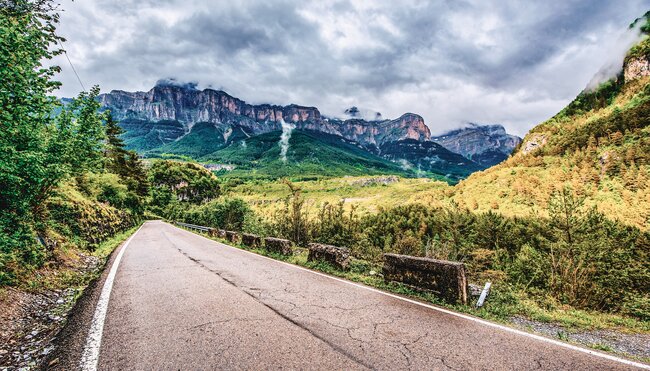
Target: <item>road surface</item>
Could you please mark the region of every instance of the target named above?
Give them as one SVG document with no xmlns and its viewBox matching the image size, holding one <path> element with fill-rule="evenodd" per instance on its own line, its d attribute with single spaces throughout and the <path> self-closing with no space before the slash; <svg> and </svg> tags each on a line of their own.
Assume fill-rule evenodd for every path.
<svg viewBox="0 0 650 371">
<path fill-rule="evenodd" d="M 85 368 L 112 369 L 342 369 L 513 370 L 608 370 L 633 369 L 638 365 L 596 355 L 488 324 L 480 321 L 433 308 L 338 279 L 263 257 L 212 241 L 164 222 L 146 222 L 123 249 L 121 260 L 114 256 L 110 266 L 116 271 L 97 349 L 98 361 L 82 364 Z M 52 368 L 71 369 L 80 367 L 82 353 L 88 350 L 89 330 L 109 274 L 108 268 L 103 277 L 80 302 L 60 339 L 59 350 L 51 357 Z"/>
</svg>

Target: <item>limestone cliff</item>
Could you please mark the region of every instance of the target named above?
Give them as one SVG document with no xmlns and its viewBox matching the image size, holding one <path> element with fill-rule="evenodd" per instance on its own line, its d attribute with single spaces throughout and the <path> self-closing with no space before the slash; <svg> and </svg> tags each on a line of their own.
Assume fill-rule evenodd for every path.
<svg viewBox="0 0 650 371">
<path fill-rule="evenodd" d="M 499 125 L 486 125 L 470 124 L 466 127 L 451 131 L 439 136 L 433 137 L 432 140 L 453 152 L 458 153 L 486 167 L 492 166 L 505 160 L 519 144 L 522 138 L 508 134 L 503 126 Z"/>
<path fill-rule="evenodd" d="M 344 120 L 323 118 L 317 108 L 295 105 L 282 106 L 269 104 L 251 105 L 222 91 L 210 89 L 201 90 L 175 85 L 158 85 L 147 92 L 128 92 L 117 90 L 99 96 L 102 106 L 110 110 L 116 120 L 136 119 L 153 122 L 166 121 L 176 121 L 182 124 L 188 133 L 197 122 L 205 122 L 217 125 L 225 132 L 231 127 L 242 127 L 250 136 L 281 129 L 280 119 L 295 124 L 297 129 L 317 131 L 341 136 L 368 146 L 378 147 L 387 142 L 408 139 L 423 141 L 430 140 L 430 132 L 421 116 L 409 112 L 394 120 L 367 121 L 360 119 L 350 119 Z"/>
</svg>

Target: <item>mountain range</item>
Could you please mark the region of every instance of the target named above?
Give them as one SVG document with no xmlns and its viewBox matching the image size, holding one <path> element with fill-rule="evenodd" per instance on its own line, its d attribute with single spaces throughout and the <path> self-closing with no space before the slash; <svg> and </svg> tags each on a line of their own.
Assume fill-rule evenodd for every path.
<svg viewBox="0 0 650 371">
<path fill-rule="evenodd" d="M 518 142 L 518 138 L 506 134 L 503 127 L 495 125 L 487 127 L 477 125 L 434 138 L 422 117 L 412 113 L 406 113 L 395 119 L 383 119 L 380 113 L 351 107 L 344 112 L 344 118 L 324 117 L 317 108 L 292 104 L 285 106 L 267 104 L 253 105 L 219 90 L 208 89 L 200 90 L 191 85 L 160 82 L 147 92 L 130 92 L 114 90 L 99 97 L 103 107 L 109 110 L 125 131 L 123 137 L 128 147 L 146 156 L 184 156 L 203 162 L 224 162 L 242 171 L 273 177 L 279 175 L 304 174 L 307 167 L 309 175 L 337 175 L 379 173 L 388 173 L 409 176 L 429 176 L 454 182 L 505 159 Z M 280 146 L 267 144 L 281 141 L 283 129 L 287 138 L 286 148 L 288 162 L 281 161 Z M 368 163 L 359 160 L 360 156 L 375 165 L 367 167 Z M 338 156 L 324 156 L 334 151 Z"/>
</svg>

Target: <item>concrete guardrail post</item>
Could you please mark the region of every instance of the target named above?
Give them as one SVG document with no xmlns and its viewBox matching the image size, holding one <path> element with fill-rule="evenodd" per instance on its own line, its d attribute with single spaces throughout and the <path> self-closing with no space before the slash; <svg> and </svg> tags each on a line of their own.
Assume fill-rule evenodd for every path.
<svg viewBox="0 0 650 371">
<path fill-rule="evenodd" d="M 285 239 L 281 239 L 272 237 L 268 237 L 264 239 L 265 243 L 265 248 L 267 251 L 279 253 L 285 255 L 289 255 L 293 254 L 292 243 L 291 241 Z"/>
<path fill-rule="evenodd" d="M 467 304 L 467 282 L 465 265 L 462 263 L 425 258 L 394 254 L 383 254 L 384 258 L 383 274 L 385 282 L 399 282 L 418 289 L 431 292 L 451 303 Z"/>
<path fill-rule="evenodd" d="M 242 236 L 242 243 L 247 246 L 249 247 L 253 247 L 253 248 L 262 246 L 261 245 L 262 241 L 261 237 L 253 234 L 243 233 Z"/>
<path fill-rule="evenodd" d="M 348 269 L 350 252 L 348 248 L 316 243 L 310 243 L 308 246 L 309 252 L 308 261 L 325 261 L 340 269 L 344 270 Z"/>
</svg>

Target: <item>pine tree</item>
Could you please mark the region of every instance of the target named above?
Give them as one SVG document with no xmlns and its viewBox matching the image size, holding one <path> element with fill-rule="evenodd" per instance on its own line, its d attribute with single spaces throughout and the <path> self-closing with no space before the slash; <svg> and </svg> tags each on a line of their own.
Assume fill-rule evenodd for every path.
<svg viewBox="0 0 650 371">
<path fill-rule="evenodd" d="M 127 162 L 128 152 L 125 148 L 124 142 L 119 136 L 125 132 L 113 119 L 109 111 L 106 115 L 106 144 L 105 148 L 106 166 L 106 170 L 117 174 L 123 177 L 128 177 L 129 170 L 127 166 Z"/>
<path fill-rule="evenodd" d="M 597 148 L 597 141 L 594 135 L 593 134 L 588 138 L 587 153 L 590 157 L 591 156 L 595 155 Z"/>
<path fill-rule="evenodd" d="M 125 132 L 112 117 L 110 112 L 106 112 L 106 141 L 104 154 L 106 159 L 105 164 L 105 170 L 120 175 L 121 178 L 125 180 L 131 190 L 135 192 L 142 197 L 147 196 L 149 187 L 146 171 L 136 152 L 126 150 L 123 140 L 119 136 Z"/>
<path fill-rule="evenodd" d="M 143 197 L 149 194 L 149 185 L 147 172 L 139 158 L 136 152 L 132 151 L 127 151 L 128 156 L 126 159 L 126 167 L 128 170 L 128 176 L 136 183 L 135 190 L 138 195 Z"/>
<path fill-rule="evenodd" d="M 629 189 L 633 191 L 636 191 L 638 187 L 637 181 L 638 173 L 639 173 L 637 168 L 635 164 L 633 162 L 629 167 L 626 172 L 623 176 L 623 182 L 625 186 Z"/>
</svg>

